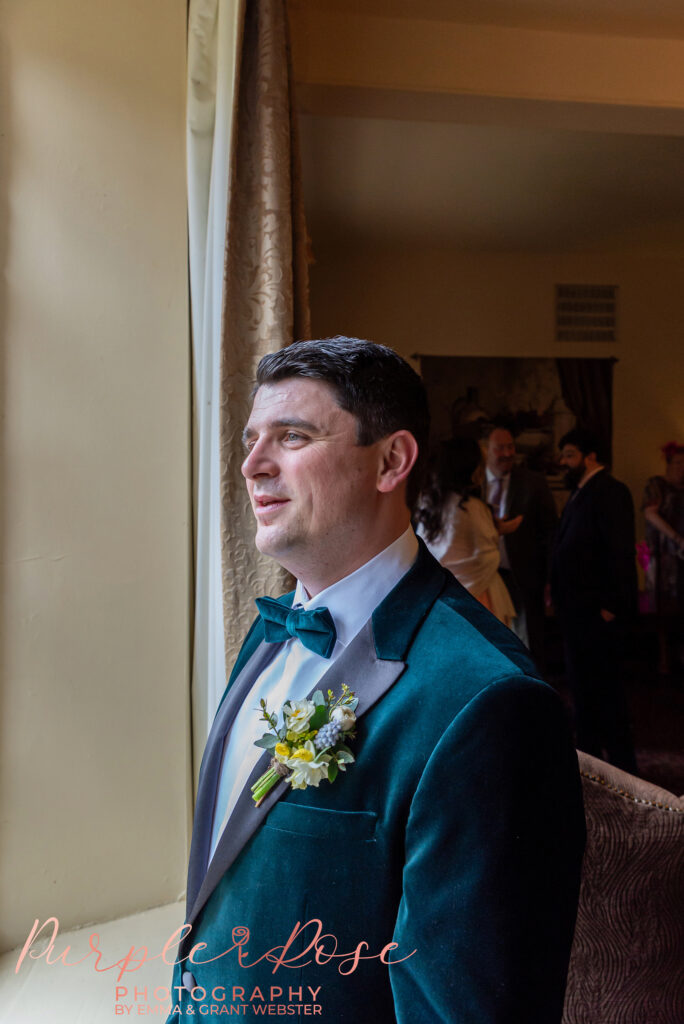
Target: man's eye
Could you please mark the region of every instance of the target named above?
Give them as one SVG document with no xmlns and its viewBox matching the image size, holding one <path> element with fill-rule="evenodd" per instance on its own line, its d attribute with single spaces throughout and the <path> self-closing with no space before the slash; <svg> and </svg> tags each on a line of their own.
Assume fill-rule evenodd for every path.
<svg viewBox="0 0 684 1024">
<path fill-rule="evenodd" d="M 288 441 L 297 441 L 302 439 L 302 435 L 292 431 L 288 431 L 284 438 Z"/>
</svg>

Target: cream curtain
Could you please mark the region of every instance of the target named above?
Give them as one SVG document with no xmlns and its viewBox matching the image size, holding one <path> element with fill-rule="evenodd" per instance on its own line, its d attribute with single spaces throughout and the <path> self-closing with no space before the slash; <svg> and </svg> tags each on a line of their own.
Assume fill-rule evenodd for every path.
<svg viewBox="0 0 684 1024">
<path fill-rule="evenodd" d="M 225 644 L 222 609 L 220 474 L 219 441 L 219 398 L 221 325 L 229 166 L 234 113 L 237 58 L 244 17 L 244 0 L 191 0 L 188 15 L 187 157 L 189 257 L 193 346 L 195 589 L 192 715 L 196 778 L 209 724 L 225 682 Z"/>
<path fill-rule="evenodd" d="M 254 595 L 282 592 L 284 579 L 276 564 L 257 555 L 253 545 L 253 522 L 239 468 L 242 460 L 241 433 L 249 411 L 249 398 L 256 365 L 261 355 L 309 334 L 306 244 L 293 110 L 285 0 L 191 0 L 188 17 L 188 119 L 187 124 L 189 243 L 194 375 L 196 583 L 193 671 L 193 742 L 196 777 L 208 730 L 240 642 L 254 615 Z"/>
<path fill-rule="evenodd" d="M 244 634 L 255 616 L 254 596 L 282 593 L 286 582 L 281 569 L 271 560 L 257 554 L 253 545 L 254 522 L 240 471 L 243 456 L 241 434 L 249 413 L 252 383 L 260 356 L 309 335 L 307 249 L 300 179 L 285 0 L 249 0 L 245 14 L 230 183 L 224 288 L 220 422 L 221 468 L 223 597 L 227 663 L 233 662 Z"/>
</svg>

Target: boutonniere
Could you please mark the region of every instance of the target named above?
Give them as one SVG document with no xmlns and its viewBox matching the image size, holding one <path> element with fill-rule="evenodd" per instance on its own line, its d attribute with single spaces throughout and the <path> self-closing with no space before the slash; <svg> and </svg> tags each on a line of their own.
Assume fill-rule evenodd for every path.
<svg viewBox="0 0 684 1024">
<path fill-rule="evenodd" d="M 304 789 L 310 786 L 318 787 L 323 778 L 333 783 L 339 771 L 346 771 L 346 765 L 354 762 L 354 755 L 341 739 L 352 740 L 355 733 L 357 699 L 347 685 L 343 684 L 341 696 L 336 698 L 330 689 L 325 697 L 321 691 L 316 691 L 311 699 L 290 700 L 283 705 L 279 716 L 268 711 L 266 701 L 260 700 L 261 716 L 270 729 L 254 744 L 273 753 L 269 768 L 252 787 L 252 797 L 258 807 L 267 794 L 281 778 L 287 778 L 293 789 Z"/>
</svg>

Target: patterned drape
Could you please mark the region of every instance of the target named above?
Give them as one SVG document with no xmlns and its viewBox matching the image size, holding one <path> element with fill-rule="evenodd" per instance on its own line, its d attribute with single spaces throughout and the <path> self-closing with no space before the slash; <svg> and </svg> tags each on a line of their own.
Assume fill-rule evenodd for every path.
<svg viewBox="0 0 684 1024">
<path fill-rule="evenodd" d="M 283 593 L 287 581 L 283 572 L 273 560 L 259 555 L 254 546 L 254 521 L 239 468 L 243 457 L 241 435 L 249 414 L 251 390 L 257 364 L 261 356 L 310 335 L 306 243 L 285 0 L 247 0 L 236 97 L 229 193 L 222 328 L 220 430 L 223 601 L 227 666 L 231 666 L 245 632 L 255 615 L 254 596 Z"/>
<path fill-rule="evenodd" d="M 569 409 L 575 414 L 578 425 L 593 432 L 601 440 L 603 451 L 599 453 L 599 459 L 611 465 L 612 459 L 612 417 L 613 367 L 617 361 L 614 357 L 604 358 L 580 358 L 564 357 L 556 360 L 564 400 Z"/>
</svg>

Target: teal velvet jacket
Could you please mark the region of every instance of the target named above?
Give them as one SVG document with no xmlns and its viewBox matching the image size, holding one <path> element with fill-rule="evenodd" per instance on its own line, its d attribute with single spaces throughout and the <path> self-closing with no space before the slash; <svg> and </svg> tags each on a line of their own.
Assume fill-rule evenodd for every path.
<svg viewBox="0 0 684 1024">
<path fill-rule="evenodd" d="M 234 1015 L 255 1017 L 254 1002 L 291 1004 L 288 1014 L 311 1015 L 336 1024 L 437 1024 L 549 1024 L 560 1021 L 577 905 L 585 829 L 577 762 L 559 698 L 537 676 L 525 649 L 421 546 L 416 563 L 376 610 L 371 621 L 335 662 L 316 688 L 338 690 L 345 681 L 359 698 L 355 762 L 331 784 L 294 792 L 283 782 L 256 811 L 246 788 L 207 872 L 208 837 L 224 734 L 260 668 L 274 653 L 264 642 L 260 619 L 251 628 L 232 674 L 207 745 L 201 771 L 189 869 L 187 920 L 193 928 L 176 955 L 184 958 L 198 942 L 207 946 L 174 968 L 171 1021 Z M 318 925 L 304 927 L 277 964 L 278 955 L 296 926 L 321 921 L 318 963 L 313 942 Z M 351 956 L 362 942 L 361 959 L 353 972 Z M 266 769 L 267 754 L 252 777 Z M 300 999 L 314 1008 L 297 1010 Z"/>
</svg>

